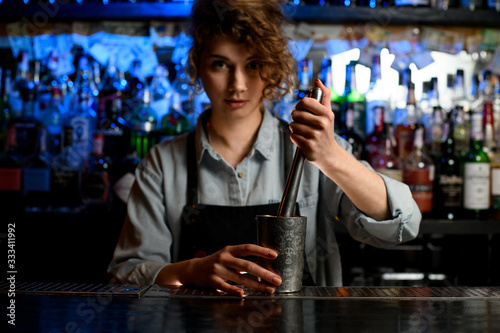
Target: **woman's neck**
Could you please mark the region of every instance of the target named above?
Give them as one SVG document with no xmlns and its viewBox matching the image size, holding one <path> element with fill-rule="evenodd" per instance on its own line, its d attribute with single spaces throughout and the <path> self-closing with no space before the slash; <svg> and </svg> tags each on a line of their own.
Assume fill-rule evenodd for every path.
<svg viewBox="0 0 500 333">
<path fill-rule="evenodd" d="M 249 153 L 254 145 L 263 116 L 262 112 L 252 114 L 249 118 L 248 116 L 243 119 L 228 119 L 224 117 L 218 117 L 212 113 L 207 123 L 206 128 L 208 138 L 211 145 L 217 153 L 219 153 L 229 164 L 235 168 Z"/>
</svg>

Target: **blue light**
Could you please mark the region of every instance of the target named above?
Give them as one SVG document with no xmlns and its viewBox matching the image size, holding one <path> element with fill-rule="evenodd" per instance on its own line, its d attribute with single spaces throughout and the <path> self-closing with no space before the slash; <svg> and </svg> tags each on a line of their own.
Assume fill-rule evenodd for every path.
<svg viewBox="0 0 500 333">
<path fill-rule="evenodd" d="M 23 0 L 23 1 L 26 5 L 29 1 L 30 0 Z"/>
<path fill-rule="evenodd" d="M 124 85 L 125 87 L 127 83 L 126 79 L 122 79 L 120 82 L 120 85 L 124 87 Z"/>
<path fill-rule="evenodd" d="M 300 6 L 300 0 L 294 0 L 293 3 L 298 6 L 299 4 Z"/>
<path fill-rule="evenodd" d="M 325 0 L 320 0 L 319 3 L 321 5 L 325 5 Z"/>
<path fill-rule="evenodd" d="M 96 89 L 94 90 L 93 90 L 92 94 L 97 97 L 99 93 L 100 92 Z"/>
<path fill-rule="evenodd" d="M 99 164 L 103 164 L 104 162 L 104 160 L 103 159 L 99 159 L 98 163 L 99 161 Z"/>
<path fill-rule="evenodd" d="M 374 8 L 376 7 L 376 1 L 374 0 L 370 0 L 369 3 L 369 7 Z"/>
<path fill-rule="evenodd" d="M 344 5 L 347 7 L 349 7 L 351 3 L 351 1 L 349 0 L 344 0 Z"/>
<path fill-rule="evenodd" d="M 103 4 L 105 5 L 108 4 L 108 0 L 103 0 Z"/>
<path fill-rule="evenodd" d="M 113 123 L 109 126 L 113 129 L 117 126 L 115 125 L 117 124 Z"/>
</svg>

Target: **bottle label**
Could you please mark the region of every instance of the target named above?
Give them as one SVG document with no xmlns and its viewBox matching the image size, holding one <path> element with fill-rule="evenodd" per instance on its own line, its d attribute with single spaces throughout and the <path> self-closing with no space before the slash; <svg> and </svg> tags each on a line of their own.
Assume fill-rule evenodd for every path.
<svg viewBox="0 0 500 333">
<path fill-rule="evenodd" d="M 466 163 L 464 169 L 464 208 L 469 209 L 479 209 L 484 210 L 489 208 L 490 204 L 490 163 Z"/>
<path fill-rule="evenodd" d="M 0 168 L 0 191 L 21 191 L 21 168 Z"/>
<path fill-rule="evenodd" d="M 109 174 L 106 172 L 94 172 L 96 173 L 87 174 L 84 178 L 82 184 L 82 189 L 84 200 L 90 203 L 105 203 L 109 201 L 110 197 L 109 189 L 110 185 Z"/>
<path fill-rule="evenodd" d="M 456 208 L 461 207 L 462 203 L 462 191 L 463 181 L 462 177 L 455 175 L 445 175 L 439 175 L 438 185 L 439 189 L 442 195 L 442 200 L 441 204 L 445 207 L 450 207 Z"/>
<path fill-rule="evenodd" d="M 75 117 L 71 119 L 70 124 L 73 129 L 72 136 L 73 146 L 77 154 L 86 159 L 87 159 L 90 153 L 90 119 L 83 117 Z"/>
<path fill-rule="evenodd" d="M 410 127 L 406 127 L 403 125 L 398 125 L 397 128 L 396 138 L 397 140 L 397 147 L 398 155 L 401 159 L 405 160 L 409 156 L 412 151 L 414 144 L 414 130 Z"/>
<path fill-rule="evenodd" d="M 52 174 L 52 187 L 51 191 L 53 200 L 53 206 L 57 207 L 72 206 L 76 206 L 80 204 L 80 171 L 77 169 L 71 169 L 62 168 L 58 169 L 53 169 Z"/>
<path fill-rule="evenodd" d="M 50 192 L 50 178 L 51 170 L 48 168 L 25 168 L 23 174 L 23 190 L 25 194 L 29 192 Z"/>
<path fill-rule="evenodd" d="M 353 120 L 353 126 L 355 131 L 356 131 L 363 139 L 366 133 L 366 104 L 361 102 L 354 102 L 352 103 L 353 115 L 354 119 Z"/>
<path fill-rule="evenodd" d="M 422 213 L 432 212 L 433 190 L 433 177 L 432 173 L 430 169 L 411 169 L 403 171 L 403 182 L 408 185 L 412 193 L 414 199 Z"/>
</svg>

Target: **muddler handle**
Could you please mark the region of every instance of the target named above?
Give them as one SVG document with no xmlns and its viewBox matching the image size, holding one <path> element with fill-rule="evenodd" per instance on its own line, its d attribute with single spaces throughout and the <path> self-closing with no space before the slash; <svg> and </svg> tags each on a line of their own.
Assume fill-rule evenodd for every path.
<svg viewBox="0 0 500 333">
<path fill-rule="evenodd" d="M 297 147 L 294 158 L 293 162 L 282 199 L 278 212 L 277 216 L 282 217 L 292 217 L 294 213 L 298 191 L 302 174 L 305 158 L 301 150 Z M 309 93 L 309 97 L 318 100 L 321 104 L 323 96 L 323 93 L 321 89 L 317 87 L 313 87 Z"/>
</svg>

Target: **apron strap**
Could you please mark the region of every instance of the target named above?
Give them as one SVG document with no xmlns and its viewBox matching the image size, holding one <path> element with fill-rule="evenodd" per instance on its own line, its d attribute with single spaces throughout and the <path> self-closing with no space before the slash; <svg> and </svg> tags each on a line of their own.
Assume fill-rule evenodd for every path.
<svg viewBox="0 0 500 333">
<path fill-rule="evenodd" d="M 187 146 L 186 150 L 187 156 L 187 205 L 192 206 L 198 203 L 196 198 L 198 186 L 197 169 L 196 153 L 195 134 L 195 130 L 192 131 L 187 134 Z M 294 146 L 293 142 L 289 139 L 290 133 L 289 124 L 284 120 L 277 118 L 280 122 L 280 131 L 283 137 L 284 146 L 285 183 L 289 174 L 293 162 Z"/>
</svg>

